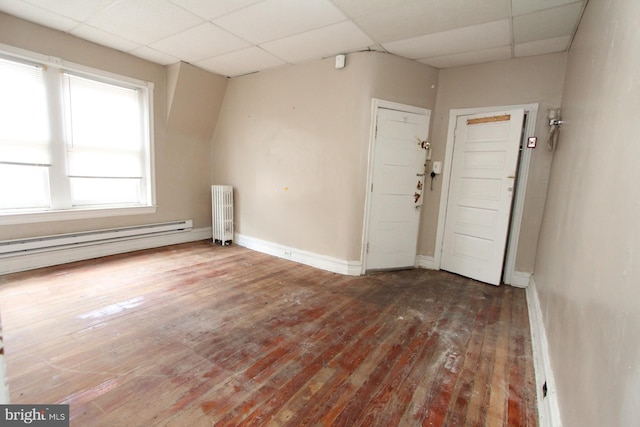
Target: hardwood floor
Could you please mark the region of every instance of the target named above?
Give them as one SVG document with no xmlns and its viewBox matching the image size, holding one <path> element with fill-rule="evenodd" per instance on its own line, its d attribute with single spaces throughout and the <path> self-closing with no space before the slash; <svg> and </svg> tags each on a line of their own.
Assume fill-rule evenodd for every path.
<svg viewBox="0 0 640 427">
<path fill-rule="evenodd" d="M 443 272 L 420 269 L 355 277 L 330 273 L 235 246 L 219 247 L 203 241 L 54 267 L 0 277 L 0 306 L 12 403 L 69 403 L 72 426 L 235 426 L 246 425 L 299 426 L 303 425 L 378 426 L 536 426 L 536 400 L 525 291 L 507 286 L 495 287 Z"/>
</svg>

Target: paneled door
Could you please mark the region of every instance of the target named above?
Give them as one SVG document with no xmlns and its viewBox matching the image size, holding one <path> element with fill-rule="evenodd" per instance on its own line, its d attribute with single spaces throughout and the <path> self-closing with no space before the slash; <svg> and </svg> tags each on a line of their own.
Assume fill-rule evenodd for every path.
<svg viewBox="0 0 640 427">
<path fill-rule="evenodd" d="M 420 214 L 423 201 L 422 193 L 425 181 L 426 142 L 429 124 L 429 110 L 422 114 L 382 108 L 378 108 L 376 121 L 377 125 L 373 148 L 373 166 L 370 195 L 369 227 L 366 246 L 366 270 L 389 269 L 411 267 L 415 265 Z"/>
<path fill-rule="evenodd" d="M 523 108 L 495 113 L 458 117 L 455 130 L 454 147 L 440 268 L 455 273 L 494 285 L 500 285 L 511 210 L 524 114 Z"/>
</svg>

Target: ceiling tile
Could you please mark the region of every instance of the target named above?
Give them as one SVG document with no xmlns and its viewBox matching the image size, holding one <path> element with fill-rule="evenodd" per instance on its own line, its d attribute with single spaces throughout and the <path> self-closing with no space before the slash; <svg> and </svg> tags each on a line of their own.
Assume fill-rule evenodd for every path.
<svg viewBox="0 0 640 427">
<path fill-rule="evenodd" d="M 165 0 L 122 0 L 103 12 L 88 20 L 88 24 L 108 32 L 145 45 L 159 40 L 181 31 L 202 23 L 202 19 Z"/>
<path fill-rule="evenodd" d="M 262 0 L 179 0 L 169 0 L 173 3 L 207 20 L 213 19 L 253 4 Z"/>
<path fill-rule="evenodd" d="M 163 65 L 185 60 L 223 75 L 236 76 L 287 63 L 295 63 L 361 49 L 382 50 L 439 67 L 448 67 L 486 61 L 563 51 L 567 49 L 588 0 L 0 0 L 0 11 L 103 45 L 127 52 Z"/>
<path fill-rule="evenodd" d="M 583 6 L 582 2 L 579 2 L 555 8 L 524 15 L 513 17 L 513 24 L 514 42 L 518 44 L 526 42 L 568 35 L 572 34 L 581 15 Z"/>
<path fill-rule="evenodd" d="M 261 45 L 265 50 L 289 62 L 300 62 L 308 60 L 366 48 L 374 42 L 355 25 L 349 21 L 343 21 L 343 22 L 286 38 L 277 40 Z"/>
<path fill-rule="evenodd" d="M 521 57 L 545 54 L 559 52 L 567 50 L 571 41 L 571 35 L 563 36 L 542 40 L 538 40 L 515 45 L 514 49 L 516 57 Z"/>
<path fill-rule="evenodd" d="M 153 62 L 163 65 L 167 65 L 176 63 L 181 61 L 180 59 L 175 57 L 158 51 L 147 46 L 143 46 L 130 52 L 131 54 L 147 60 Z"/>
<path fill-rule="evenodd" d="M 378 42 L 382 43 L 450 30 L 456 28 L 469 26 L 509 18 L 510 9 L 508 0 L 435 0 L 423 1 L 392 3 L 394 6 L 355 18 L 356 23 L 368 34 Z"/>
<path fill-rule="evenodd" d="M 392 8 L 404 7 L 411 3 L 415 3 L 421 0 L 331 0 L 335 4 L 347 14 L 352 17 L 357 17 L 378 12 Z"/>
<path fill-rule="evenodd" d="M 511 46 L 504 46 L 502 47 L 472 51 L 458 54 L 441 56 L 432 58 L 422 59 L 417 61 L 437 68 L 446 68 L 494 61 L 510 59 L 511 57 Z"/>
<path fill-rule="evenodd" d="M 261 2 L 213 20 L 215 24 L 253 43 L 262 43 L 312 30 L 347 19 L 342 12 L 328 0 L 266 0 Z"/>
<path fill-rule="evenodd" d="M 55 29 L 63 31 L 68 31 L 78 25 L 78 21 L 65 17 L 19 0 L 2 0 L 0 3 L 0 11 L 34 23 L 46 26 Z"/>
<path fill-rule="evenodd" d="M 286 62 L 257 47 L 253 46 L 248 48 L 201 61 L 196 62 L 195 65 L 218 74 L 230 77 L 237 76 L 286 64 Z"/>
<path fill-rule="evenodd" d="M 510 45 L 510 27 L 508 19 L 452 30 L 383 44 L 384 48 L 391 53 L 414 59 L 435 57 Z"/>
<path fill-rule="evenodd" d="M 140 44 L 133 42 L 90 26 L 85 24 L 81 24 L 72 30 L 71 33 L 76 36 L 104 46 L 108 46 L 125 52 L 128 52 L 142 46 Z"/>
<path fill-rule="evenodd" d="M 150 47 L 160 51 L 182 59 L 188 62 L 192 62 L 219 55 L 243 48 L 249 46 L 249 43 L 233 35 L 209 22 L 204 23 L 190 29 L 171 36 L 155 43 L 149 44 Z"/>
<path fill-rule="evenodd" d="M 27 2 L 66 17 L 79 21 L 84 21 L 90 17 L 95 15 L 117 2 L 117 0 L 93 0 L 89 1 L 85 0 L 66 0 L 62 1 L 58 0 L 27 0 Z"/>
<path fill-rule="evenodd" d="M 534 0 L 536 1 L 528 0 L 512 0 L 512 12 L 513 16 L 521 15 L 539 11 L 545 9 L 553 8 L 559 6 L 565 5 L 571 3 L 576 2 L 576 0 Z"/>
</svg>

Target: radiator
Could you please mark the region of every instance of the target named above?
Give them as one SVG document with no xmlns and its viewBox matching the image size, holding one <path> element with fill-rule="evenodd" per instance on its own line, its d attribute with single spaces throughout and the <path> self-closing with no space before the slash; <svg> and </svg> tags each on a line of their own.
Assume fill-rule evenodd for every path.
<svg viewBox="0 0 640 427">
<path fill-rule="evenodd" d="M 228 185 L 212 185 L 211 189 L 212 199 L 212 223 L 213 241 L 224 246 L 232 243 L 234 236 L 233 215 L 234 217 L 233 206 L 233 187 Z"/>
<path fill-rule="evenodd" d="M 187 231 L 192 229 L 192 220 L 179 221 L 109 229 L 105 229 L 30 238 L 13 240 L 0 241 L 0 257 L 41 252 L 59 249 L 84 246 L 121 241 L 144 237 Z"/>
</svg>

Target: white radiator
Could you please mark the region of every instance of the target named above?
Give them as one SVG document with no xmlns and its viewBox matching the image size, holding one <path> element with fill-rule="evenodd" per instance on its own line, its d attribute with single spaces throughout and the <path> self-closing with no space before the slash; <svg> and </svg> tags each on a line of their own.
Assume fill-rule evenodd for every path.
<svg viewBox="0 0 640 427">
<path fill-rule="evenodd" d="M 234 232 L 233 219 L 234 215 L 233 208 L 233 187 L 228 185 L 212 185 L 211 189 L 212 199 L 212 223 L 213 241 L 224 246 L 232 243 L 234 236 Z"/>
<path fill-rule="evenodd" d="M 0 257 L 11 256 L 69 248 L 128 240 L 145 237 L 192 230 L 192 220 L 184 220 L 172 222 L 109 229 L 95 230 L 83 232 L 36 237 L 23 239 L 0 241 Z"/>
</svg>

